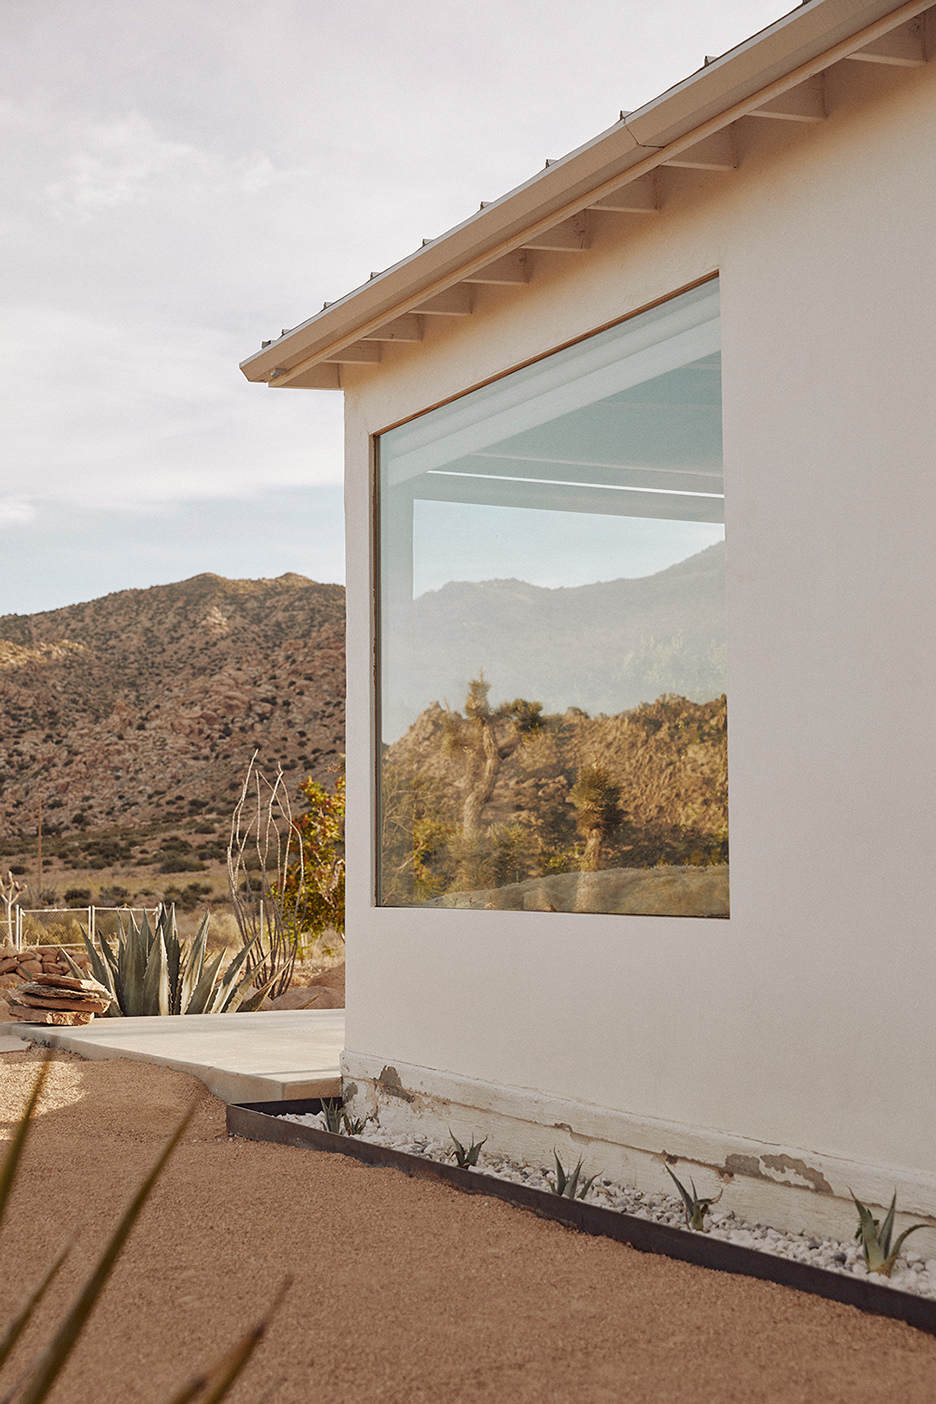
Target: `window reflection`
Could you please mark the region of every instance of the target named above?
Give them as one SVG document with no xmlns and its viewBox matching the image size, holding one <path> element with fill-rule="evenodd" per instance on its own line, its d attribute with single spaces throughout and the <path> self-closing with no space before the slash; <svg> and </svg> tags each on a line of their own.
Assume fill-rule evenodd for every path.
<svg viewBox="0 0 936 1404">
<path fill-rule="evenodd" d="M 720 364 L 717 283 L 709 283 L 380 436 L 380 494 L 381 900 L 382 904 L 727 916 L 727 768 Z"/>
</svg>

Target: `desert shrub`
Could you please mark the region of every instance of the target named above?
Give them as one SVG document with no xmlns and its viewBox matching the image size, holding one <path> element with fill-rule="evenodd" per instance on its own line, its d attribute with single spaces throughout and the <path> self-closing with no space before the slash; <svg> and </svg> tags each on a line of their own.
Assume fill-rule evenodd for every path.
<svg viewBox="0 0 936 1404">
<path fill-rule="evenodd" d="M 327 928 L 343 934 L 344 928 L 345 867 L 344 858 L 345 779 L 343 774 L 338 774 L 332 794 L 313 779 L 306 779 L 299 787 L 308 809 L 293 824 L 298 841 L 297 860 L 291 863 L 286 862 L 281 875 L 271 889 L 275 899 L 279 901 L 287 918 L 301 931 L 304 942 L 318 938 Z"/>
<path fill-rule="evenodd" d="M 186 913 L 193 911 L 205 901 L 211 895 L 211 888 L 209 884 L 195 882 L 187 884 L 183 887 L 176 885 L 170 885 L 164 890 L 162 900 L 164 905 L 177 905 Z"/>
<path fill-rule="evenodd" d="M 166 874 L 197 872 L 204 871 L 204 865 L 196 855 L 187 855 L 178 851 L 173 851 L 164 857 L 159 866 L 159 873 Z"/>
<path fill-rule="evenodd" d="M 119 885 L 110 885 L 100 889 L 96 904 L 105 907 L 119 907 L 127 904 L 132 895 L 126 887 Z"/>
</svg>

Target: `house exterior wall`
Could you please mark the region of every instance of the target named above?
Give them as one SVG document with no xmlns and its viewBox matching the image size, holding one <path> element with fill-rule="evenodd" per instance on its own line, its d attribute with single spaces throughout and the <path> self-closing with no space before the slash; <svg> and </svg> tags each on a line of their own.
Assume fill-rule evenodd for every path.
<svg viewBox="0 0 936 1404">
<path fill-rule="evenodd" d="M 597 217 L 586 255 L 538 254 L 534 280 L 523 290 L 480 289 L 476 310 L 371 368 L 349 370 L 346 378 L 349 653 L 346 1087 L 364 1105 L 380 1100 L 383 1120 L 420 1114 L 432 1128 L 492 1132 L 491 1144 L 516 1154 L 585 1153 L 586 1166 L 662 1190 L 664 1153 L 694 1162 L 697 1186 L 730 1183 L 724 1206 L 794 1229 L 851 1226 L 847 1188 L 879 1203 L 897 1189 L 901 1207 L 936 1218 L 936 943 L 934 937 L 932 704 L 936 689 L 934 638 L 936 266 L 932 251 L 936 155 L 936 65 L 910 70 L 843 62 L 826 75 L 827 120 L 806 128 L 748 118 L 740 125 L 741 168 L 719 175 L 665 171 L 665 207 L 652 219 Z M 725 920 L 374 908 L 373 573 L 369 533 L 371 434 L 718 271 L 721 280 L 727 537 L 731 919 Z"/>
</svg>

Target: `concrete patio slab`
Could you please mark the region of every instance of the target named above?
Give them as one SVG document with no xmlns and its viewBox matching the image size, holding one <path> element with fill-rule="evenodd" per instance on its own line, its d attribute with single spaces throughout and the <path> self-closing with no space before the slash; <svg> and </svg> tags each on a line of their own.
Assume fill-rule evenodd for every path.
<svg viewBox="0 0 936 1404">
<path fill-rule="evenodd" d="M 312 1009 L 244 1014 L 97 1019 L 82 1027 L 62 1027 L 0 1023 L 0 1037 L 27 1039 L 94 1059 L 127 1058 L 152 1062 L 199 1077 L 214 1095 L 228 1103 L 267 1101 L 338 1096 L 340 1088 L 339 1058 L 344 1045 L 345 1009 L 319 1010 Z"/>
</svg>

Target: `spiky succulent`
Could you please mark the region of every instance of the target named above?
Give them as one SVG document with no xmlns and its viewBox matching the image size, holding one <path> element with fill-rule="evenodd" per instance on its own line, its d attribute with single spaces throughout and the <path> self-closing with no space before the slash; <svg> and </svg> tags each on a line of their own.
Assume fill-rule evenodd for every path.
<svg viewBox="0 0 936 1404">
<path fill-rule="evenodd" d="M 473 1167 L 477 1165 L 479 1153 L 488 1138 L 486 1137 L 479 1142 L 475 1141 L 473 1136 L 470 1147 L 466 1148 L 455 1136 L 449 1127 L 449 1134 L 453 1144 L 453 1152 L 455 1156 L 457 1165 L 461 1168 Z"/>
<path fill-rule="evenodd" d="M 113 947 L 104 936 L 97 934 L 100 951 L 82 927 L 82 935 L 94 976 L 114 997 L 107 1017 L 132 1017 L 181 1014 L 248 1012 L 260 1004 L 268 987 L 252 987 L 253 970 L 246 964 L 255 941 L 239 950 L 221 974 L 225 950 L 207 960 L 208 914 L 204 918 L 192 943 L 183 943 L 178 936 L 174 906 L 160 907 L 154 928 L 150 926 L 146 913 L 138 925 L 131 913 L 126 927 L 122 921 Z M 68 959 L 76 975 L 82 972 Z"/>
<path fill-rule="evenodd" d="M 721 1189 L 718 1195 L 713 1197 L 704 1197 L 698 1196 L 693 1180 L 690 1178 L 691 1194 L 684 1186 L 668 1166 L 664 1167 L 677 1187 L 683 1204 L 687 1227 L 696 1231 L 705 1232 L 706 1228 L 704 1220 L 712 1205 L 720 1199 L 723 1192 Z"/>
<path fill-rule="evenodd" d="M 559 1197 L 584 1200 L 597 1175 L 592 1175 L 580 1183 L 583 1161 L 581 1156 L 571 1172 L 566 1171 L 559 1159 L 558 1155 L 554 1150 L 554 1158 L 556 1169 L 556 1177 L 554 1182 L 547 1173 L 546 1177 L 550 1192 Z"/>
<path fill-rule="evenodd" d="M 865 1263 L 869 1271 L 889 1277 L 905 1240 L 912 1232 L 928 1226 L 923 1224 L 912 1225 L 900 1234 L 895 1244 L 891 1247 L 896 1207 L 896 1191 L 882 1225 L 871 1212 L 850 1190 L 859 1216 L 859 1223 L 854 1236 L 860 1243 Z"/>
</svg>

